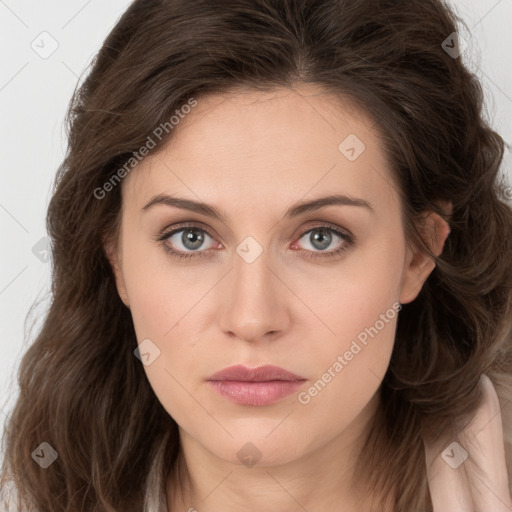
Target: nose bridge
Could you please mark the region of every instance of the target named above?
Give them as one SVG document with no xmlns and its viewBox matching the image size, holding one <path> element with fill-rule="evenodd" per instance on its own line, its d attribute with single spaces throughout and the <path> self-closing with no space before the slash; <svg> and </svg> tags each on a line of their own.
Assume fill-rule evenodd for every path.
<svg viewBox="0 0 512 512">
<path fill-rule="evenodd" d="M 281 287 L 283 286 L 274 274 L 268 256 L 269 252 L 249 236 L 237 246 L 231 276 L 230 285 L 222 298 L 224 305 L 224 309 L 221 319 L 221 329 L 225 332 L 229 332 L 244 340 L 257 340 L 269 333 L 275 333 L 284 329 L 288 322 Z"/>
</svg>

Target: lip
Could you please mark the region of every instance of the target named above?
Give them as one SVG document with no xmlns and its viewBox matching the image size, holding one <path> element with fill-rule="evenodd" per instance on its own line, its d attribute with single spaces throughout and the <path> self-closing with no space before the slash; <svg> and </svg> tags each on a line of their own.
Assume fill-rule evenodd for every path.
<svg viewBox="0 0 512 512">
<path fill-rule="evenodd" d="M 218 393 L 236 403 L 242 405 L 262 406 L 274 403 L 297 390 L 307 379 L 276 366 L 266 365 L 253 369 L 240 365 L 236 365 L 224 369 L 216 373 L 207 379 L 210 386 Z"/>
<path fill-rule="evenodd" d="M 299 376 L 279 367 L 271 365 L 265 365 L 252 369 L 242 365 L 236 365 L 225 368 L 214 374 L 207 379 L 210 381 L 227 381 L 250 382 L 286 381 L 294 381 L 307 380 L 303 377 Z"/>
</svg>

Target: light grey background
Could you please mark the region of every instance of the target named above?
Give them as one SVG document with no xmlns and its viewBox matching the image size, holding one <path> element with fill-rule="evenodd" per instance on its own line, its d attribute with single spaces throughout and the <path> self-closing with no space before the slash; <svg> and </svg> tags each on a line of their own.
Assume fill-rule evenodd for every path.
<svg viewBox="0 0 512 512">
<path fill-rule="evenodd" d="M 63 121 L 67 106 L 76 84 L 112 27 L 130 2 L 126 0 L 47 0 L 0 0 L 0 46 L 1 50 L 0 83 L 0 232 L 1 236 L 0 275 L 0 434 L 5 419 L 14 404 L 17 393 L 16 373 L 21 357 L 37 332 L 48 304 L 50 280 L 50 263 L 45 260 L 45 216 L 55 173 L 65 154 L 66 142 Z M 512 132 L 512 0 L 452 0 L 452 4 L 470 27 L 470 34 L 461 32 L 468 45 L 463 58 L 482 80 L 486 93 L 488 116 L 492 126 L 511 144 Z M 25 332 L 24 324 L 29 308 L 36 299 L 42 300 L 34 313 L 35 323 L 32 332 Z M 512 182 L 511 160 L 509 151 L 503 169 Z"/>
</svg>

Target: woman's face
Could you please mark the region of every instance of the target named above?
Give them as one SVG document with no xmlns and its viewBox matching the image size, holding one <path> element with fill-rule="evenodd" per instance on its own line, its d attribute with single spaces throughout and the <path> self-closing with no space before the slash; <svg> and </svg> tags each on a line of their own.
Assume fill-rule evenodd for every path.
<svg viewBox="0 0 512 512">
<path fill-rule="evenodd" d="M 174 128 L 173 138 L 162 153 L 147 156 L 124 180 L 121 234 L 114 262 L 119 294 L 131 311 L 145 371 L 157 397 L 187 438 L 222 460 L 240 465 L 250 460 L 269 465 L 290 462 L 341 439 L 347 447 L 362 433 L 378 402 L 377 391 L 388 366 L 394 343 L 399 304 L 413 301 L 433 267 L 406 249 L 397 189 L 379 143 L 373 122 L 348 104 L 309 85 L 295 90 L 281 89 L 274 93 L 250 92 L 204 98 Z M 295 385 L 220 384 L 216 389 L 207 379 L 232 364 L 252 368 L 273 364 L 303 378 Z M 331 195 L 343 200 L 317 208 L 314 202 Z M 164 196 L 184 199 L 191 208 L 180 208 Z M 217 391 L 222 386 L 236 396 L 239 401 Z M 289 393 L 279 398 L 275 394 L 285 389 Z M 312 207 L 297 208 L 312 201 Z M 221 218 L 210 215 L 214 208 Z M 171 249 L 186 257 L 179 259 Z"/>
</svg>

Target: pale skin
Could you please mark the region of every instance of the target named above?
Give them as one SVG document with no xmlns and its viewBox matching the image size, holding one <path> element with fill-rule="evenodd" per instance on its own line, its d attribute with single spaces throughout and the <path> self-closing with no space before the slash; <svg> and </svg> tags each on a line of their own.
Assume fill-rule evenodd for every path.
<svg viewBox="0 0 512 512">
<path fill-rule="evenodd" d="M 431 259 L 405 242 L 397 187 L 379 144 L 379 135 L 372 120 L 348 104 L 310 85 L 267 93 L 249 91 L 203 98 L 176 128 L 171 141 L 162 152 L 147 156 L 123 182 L 122 224 L 118 244 L 107 246 L 121 299 L 131 310 L 138 342 L 149 338 L 161 354 L 144 368 L 157 397 L 180 428 L 181 460 L 190 475 L 180 494 L 173 481 L 167 481 L 168 511 L 196 509 L 200 512 L 270 510 L 277 512 L 334 510 L 392 512 L 391 504 L 372 503 L 361 488 L 348 482 L 378 400 L 377 393 L 389 363 L 393 347 L 397 316 L 391 319 L 319 394 L 305 406 L 292 394 L 271 405 L 260 407 L 235 404 L 212 391 L 205 380 L 212 374 L 235 363 L 253 367 L 272 363 L 308 379 L 301 391 L 306 390 L 350 347 L 352 341 L 396 304 L 413 301 L 435 266 Z M 294 204 L 338 193 L 367 202 L 371 206 L 331 205 L 289 218 L 284 213 Z M 222 213 L 223 220 L 161 203 L 142 209 L 160 193 L 210 204 Z M 432 212 L 424 221 L 433 252 L 439 255 L 450 230 L 444 219 Z M 353 246 L 331 230 L 332 240 L 324 252 L 311 242 L 312 228 L 334 228 L 354 236 Z M 156 241 L 160 234 L 180 228 L 183 222 L 205 238 L 199 249 L 183 246 L 182 231 L 163 241 Z M 352 162 L 339 147 L 349 134 L 355 134 L 366 147 Z M 249 264 L 235 249 L 250 236 L 263 252 Z M 262 454 L 256 465 L 247 468 L 236 455 L 249 442 Z M 164 250 L 165 245 L 193 257 L 179 260 Z M 318 256 L 345 246 L 345 251 L 331 257 Z M 442 496 L 441 484 L 435 491 Z"/>
</svg>

